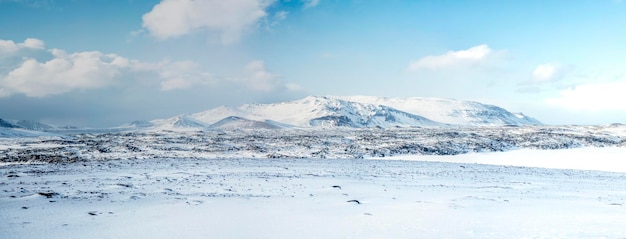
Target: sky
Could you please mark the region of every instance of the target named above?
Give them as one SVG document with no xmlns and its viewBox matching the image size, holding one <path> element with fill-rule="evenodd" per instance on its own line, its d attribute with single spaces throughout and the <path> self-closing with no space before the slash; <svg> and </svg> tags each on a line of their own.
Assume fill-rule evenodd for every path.
<svg viewBox="0 0 626 239">
<path fill-rule="evenodd" d="M 513 112 L 522 112 L 548 124 L 593 124 L 626 123 L 626 3 L 618 0 L 541 1 L 537 0 L 485 1 L 361 0 L 112 0 L 0 0 L 0 118 L 36 120 L 52 124 L 99 127 L 117 126 L 135 120 L 149 120 L 199 112 L 223 105 L 237 105 L 247 103 L 268 103 L 298 99 L 310 95 L 366 95 L 390 97 L 435 97 L 468 100 L 497 105 Z"/>
</svg>

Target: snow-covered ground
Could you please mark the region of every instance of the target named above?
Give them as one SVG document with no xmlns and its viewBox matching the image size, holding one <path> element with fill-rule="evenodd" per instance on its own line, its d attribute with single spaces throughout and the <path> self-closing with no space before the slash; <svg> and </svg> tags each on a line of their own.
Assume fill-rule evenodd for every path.
<svg viewBox="0 0 626 239">
<path fill-rule="evenodd" d="M 617 124 L 600 126 L 449 127 L 431 128 L 348 129 L 223 130 L 172 130 L 94 131 L 0 138 L 0 238 L 428 238 L 626 238 L 626 126 Z"/>
<path fill-rule="evenodd" d="M 622 161 L 626 152 L 623 148 L 585 148 L 570 150 L 518 150 L 496 153 L 474 153 L 451 156 L 411 156 L 402 160 L 348 159 L 136 159 L 47 164 L 13 164 L 0 166 L 0 237 L 5 238 L 622 238 L 626 237 L 626 173 L 508 166 L 503 165 L 550 166 L 553 161 L 560 168 L 577 168 L 578 160 L 584 160 L 609 171 L 623 171 Z"/>
<path fill-rule="evenodd" d="M 461 156 L 463 157 L 446 155 L 400 155 L 384 158 L 378 158 L 376 159 L 399 160 L 407 160 L 433 162 L 468 163 L 510 166 L 535 167 L 562 169 L 591 170 L 626 173 L 626 147 L 617 147 L 597 148 L 589 147 L 583 148 L 563 149 L 555 151 L 546 151 L 529 149 L 513 150 L 506 153 L 497 152 L 483 153 L 472 153 Z"/>
</svg>

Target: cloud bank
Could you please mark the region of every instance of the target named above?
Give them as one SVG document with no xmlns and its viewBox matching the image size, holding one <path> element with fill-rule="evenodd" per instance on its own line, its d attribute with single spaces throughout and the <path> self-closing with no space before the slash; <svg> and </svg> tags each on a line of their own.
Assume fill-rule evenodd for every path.
<svg viewBox="0 0 626 239">
<path fill-rule="evenodd" d="M 71 53 L 58 49 L 45 49 L 43 40 L 30 38 L 21 43 L 16 43 L 12 41 L 0 40 L 0 50 L 7 56 L 18 57 L 22 61 L 13 67 L 9 67 L 5 72 L 0 71 L 0 97 L 6 97 L 16 94 L 22 94 L 29 97 L 43 97 L 62 94 L 74 91 L 108 88 L 117 86 L 150 82 L 162 91 L 182 90 L 200 87 L 217 89 L 227 87 L 244 89 L 248 91 L 268 93 L 279 90 L 295 90 L 294 84 L 285 82 L 279 79 L 278 75 L 267 71 L 263 61 L 257 60 L 251 62 L 240 72 L 227 77 L 217 77 L 203 69 L 199 64 L 192 61 L 165 61 L 157 63 L 144 62 L 127 58 L 114 54 L 105 54 L 98 51 L 90 51 Z M 19 53 L 22 48 L 34 49 L 42 53 L 47 53 L 49 59 L 45 60 Z"/>
<path fill-rule="evenodd" d="M 560 91 L 558 97 L 550 98 L 546 99 L 546 103 L 572 110 L 579 110 L 596 112 L 601 111 L 622 111 L 626 110 L 626 104 L 624 104 L 624 92 L 626 92 L 626 80 L 619 81 L 591 84 L 585 84 Z"/>
</svg>

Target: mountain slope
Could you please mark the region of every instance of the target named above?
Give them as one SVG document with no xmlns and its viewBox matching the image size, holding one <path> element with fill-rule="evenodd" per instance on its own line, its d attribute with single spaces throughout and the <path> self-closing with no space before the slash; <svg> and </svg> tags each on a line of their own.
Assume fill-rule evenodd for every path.
<svg viewBox="0 0 626 239">
<path fill-rule="evenodd" d="M 451 99 L 429 98 L 414 97 L 406 98 L 392 98 L 368 96 L 338 96 L 333 98 L 346 100 L 365 104 L 384 105 L 413 114 L 422 116 L 435 121 L 447 124 L 481 126 L 494 125 L 541 125 L 542 123 L 535 119 L 527 116 L 521 113 L 514 114 L 500 107 L 471 101 L 464 101 Z"/>
<path fill-rule="evenodd" d="M 267 122 L 258 121 L 246 119 L 241 117 L 233 116 L 229 116 L 209 126 L 210 129 L 234 130 L 251 129 L 277 129 L 282 128 Z"/>
<path fill-rule="evenodd" d="M 43 131 L 55 129 L 55 127 L 38 122 L 34 121 L 24 120 L 0 119 L 0 138 L 28 137 L 53 136 L 58 136 L 58 135 Z"/>
<path fill-rule="evenodd" d="M 0 127 L 0 138 L 11 138 L 32 137 L 53 136 L 59 136 L 59 135 L 51 133 L 39 131 L 30 130 L 19 128 L 14 128 Z"/>
<path fill-rule="evenodd" d="M 48 133 L 42 131 L 52 129 L 54 127 L 33 121 L 21 120 L 16 120 L 0 119 L 0 138 L 26 137 L 54 136 L 58 136 L 56 134 Z"/>
<path fill-rule="evenodd" d="M 9 128 L 18 128 L 37 131 L 42 131 L 55 129 L 56 127 L 38 122 L 37 121 L 25 120 L 2 119 L 0 119 L 0 120 L 0 127 Z"/>
<path fill-rule="evenodd" d="M 11 122 L 9 121 L 11 120 L 0 119 L 0 127 L 3 128 L 18 128 L 20 127 L 16 125 Z"/>
<path fill-rule="evenodd" d="M 208 125 L 193 118 L 186 115 L 180 115 L 166 119 L 151 120 L 149 123 L 153 124 L 150 126 L 144 122 L 144 123 L 140 125 L 146 125 L 151 128 L 155 129 L 168 130 L 181 130 L 190 129 L 188 130 L 202 129 L 206 128 Z"/>
<path fill-rule="evenodd" d="M 22 128 L 24 128 L 30 130 L 42 131 L 55 129 L 56 127 L 38 122 L 37 121 L 25 120 L 18 120 L 14 122 L 14 124 Z"/>
</svg>

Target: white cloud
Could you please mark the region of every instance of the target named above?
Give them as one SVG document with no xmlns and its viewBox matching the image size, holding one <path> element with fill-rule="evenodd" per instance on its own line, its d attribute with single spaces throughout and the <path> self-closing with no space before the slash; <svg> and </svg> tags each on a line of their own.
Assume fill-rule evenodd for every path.
<svg viewBox="0 0 626 239">
<path fill-rule="evenodd" d="M 33 48 L 39 56 L 45 54 L 46 60 L 29 57 L 27 52 L 15 53 L 16 59 L 21 59 L 17 64 L 0 67 L 0 97 L 7 97 L 12 95 L 21 94 L 31 97 L 44 97 L 63 94 L 73 91 L 97 89 L 126 85 L 131 85 L 145 87 L 167 91 L 190 89 L 201 87 L 216 89 L 232 87 L 246 90 L 243 92 L 254 92 L 269 93 L 281 90 L 292 91 L 298 91 L 302 89 L 297 85 L 282 81 L 278 75 L 270 72 L 266 69 L 264 62 L 259 60 L 250 62 L 242 71 L 233 73 L 239 77 L 215 77 L 193 61 L 165 61 L 158 63 L 143 62 L 126 58 L 115 54 L 106 54 L 96 51 L 69 53 L 59 49 L 43 49 L 44 41 L 34 39 L 15 44 L 13 41 L 0 40 L 0 46 L 3 51 L 16 51 L 22 48 Z"/>
<path fill-rule="evenodd" d="M 211 75 L 200 70 L 197 64 L 189 61 L 152 63 L 141 62 L 136 60 L 132 60 L 113 54 L 106 54 L 96 51 L 79 52 L 70 54 L 60 49 L 45 49 L 43 40 L 30 38 L 19 44 L 9 40 L 0 40 L 0 51 L 3 55 L 12 54 L 22 59 L 15 66 L 4 69 L 6 72 L 0 72 L 0 97 L 6 97 L 16 94 L 23 94 L 29 97 L 42 97 L 63 94 L 71 91 L 102 88 L 111 86 L 120 83 L 121 79 L 131 79 L 135 80 L 137 73 L 147 74 L 146 78 L 157 79 L 161 80 L 160 86 L 161 90 L 185 89 L 197 85 L 207 85 L 214 81 Z M 32 49 L 50 55 L 51 59 L 44 61 L 29 57 L 25 54 L 21 54 L 18 50 L 27 48 Z"/>
<path fill-rule="evenodd" d="M 247 64 L 245 68 L 243 77 L 238 77 L 231 79 L 240 85 L 245 87 L 253 91 L 266 92 L 270 92 L 283 89 L 291 90 L 296 91 L 301 89 L 301 87 L 295 84 L 291 83 L 286 83 L 280 80 L 279 76 L 266 70 L 264 62 L 259 60 L 255 60 Z"/>
<path fill-rule="evenodd" d="M 546 103 L 553 105 L 562 107 L 573 110 L 598 111 L 621 111 L 626 110 L 626 95 L 623 93 L 626 92 L 626 80 L 613 82 L 581 85 L 575 87 L 560 91 L 558 98 L 552 98 L 546 99 Z"/>
<path fill-rule="evenodd" d="M 302 0 L 303 4 L 304 2 L 304 7 L 302 8 L 311 8 L 317 6 L 319 4 L 320 0 Z"/>
<path fill-rule="evenodd" d="M 41 40 L 33 38 L 28 38 L 21 43 L 15 43 L 14 41 L 10 40 L 4 40 L 0 39 L 0 57 L 14 54 L 18 52 L 19 50 L 28 48 L 31 49 L 44 49 L 44 42 Z"/>
<path fill-rule="evenodd" d="M 452 67 L 464 66 L 473 64 L 481 62 L 486 60 L 493 55 L 494 51 L 488 47 L 489 46 L 484 44 L 482 45 L 475 46 L 466 50 L 452 51 L 447 52 L 446 54 L 433 56 L 427 56 L 415 61 L 410 62 L 408 66 L 408 70 L 413 71 L 424 69 L 439 69 L 443 68 Z"/>
<path fill-rule="evenodd" d="M 0 87 L 3 91 L 5 96 L 15 93 L 20 93 L 30 97 L 42 97 L 50 95 L 60 94 L 79 89 L 90 89 L 99 88 L 111 84 L 111 80 L 120 74 L 120 71 L 128 66 L 128 60 L 124 58 L 114 55 L 106 55 L 96 51 L 90 52 L 82 52 L 69 54 L 57 49 L 50 50 L 54 58 L 44 62 L 33 59 L 26 59 L 23 63 L 0 78 Z"/>
<path fill-rule="evenodd" d="M 296 84 L 285 82 L 280 80 L 280 76 L 267 70 L 264 62 L 260 60 L 256 60 L 248 63 L 237 77 L 216 77 L 209 73 L 202 71 L 200 66 L 194 62 L 188 61 L 169 63 L 170 62 L 162 63 L 160 66 L 154 67 L 159 73 L 159 77 L 163 80 L 160 84 L 161 90 L 168 91 L 186 89 L 198 86 L 208 86 L 219 87 L 225 83 L 234 83 L 234 88 L 245 89 L 254 92 L 261 92 L 268 93 L 281 90 L 294 91 L 301 91 L 303 88 Z"/>
<path fill-rule="evenodd" d="M 202 71 L 200 66 L 194 62 L 188 61 L 161 64 L 157 70 L 162 81 L 160 85 L 161 90 L 166 91 L 186 89 L 199 86 L 225 87 L 229 85 L 239 89 L 244 89 L 251 92 L 271 93 L 282 90 L 291 91 L 301 91 L 303 88 L 296 84 L 285 82 L 280 80 L 280 76 L 267 70 L 264 62 L 260 60 L 256 60 L 248 63 L 237 77 L 216 77 L 209 73 Z"/>
<path fill-rule="evenodd" d="M 250 62 L 245 69 L 246 77 L 242 80 L 247 86 L 253 90 L 258 91 L 271 91 L 278 87 L 282 83 L 278 80 L 278 76 L 266 70 L 264 62 L 259 60 Z"/>
<path fill-rule="evenodd" d="M 15 52 L 19 49 L 16 43 L 10 40 L 0 40 L 0 55 L 2 55 L 11 54 Z"/>
<path fill-rule="evenodd" d="M 433 55 L 424 57 L 411 62 L 405 67 L 405 72 L 411 88 L 418 89 L 411 94 L 420 94 L 427 96 L 445 97 L 467 99 L 473 99 L 478 95 L 483 98 L 486 94 L 499 94 L 494 90 L 498 88 L 508 87 L 512 82 L 517 81 L 514 68 L 508 58 L 505 50 L 495 50 L 484 44 L 472 47 L 467 49 L 455 51 L 451 51 L 438 55 Z"/>
<path fill-rule="evenodd" d="M 22 43 L 18 44 L 19 46 L 27 48 L 36 49 L 44 49 L 44 42 L 41 40 L 33 38 L 28 38 Z"/>
<path fill-rule="evenodd" d="M 160 85 L 161 85 L 161 90 L 167 91 L 171 90 L 192 88 L 192 86 L 201 85 L 208 85 L 212 84 L 216 81 L 210 73 L 205 72 L 201 71 L 199 66 L 197 63 L 190 61 L 182 61 L 180 62 L 168 63 L 161 67 L 159 71 L 159 75 L 163 80 Z"/>
<path fill-rule="evenodd" d="M 6 89 L 2 88 L 0 88 L 0 98 L 4 97 L 8 97 L 9 96 L 13 94 Z"/>
<path fill-rule="evenodd" d="M 284 20 L 287 18 L 289 12 L 285 11 L 279 11 L 274 14 L 274 20 L 277 22 Z"/>
<path fill-rule="evenodd" d="M 143 27 L 149 31 L 152 35 L 160 39 L 164 39 L 186 35 L 198 30 L 205 30 L 218 35 L 222 43 L 226 44 L 230 43 L 237 42 L 245 31 L 267 15 L 266 8 L 272 4 L 275 0 L 205 0 L 201 1 L 187 0 L 162 0 L 159 4 L 155 5 L 151 11 L 143 15 Z"/>
<path fill-rule="evenodd" d="M 580 70 L 578 70 L 572 65 L 566 65 L 554 62 L 552 63 L 548 63 L 537 65 L 531 73 L 531 78 L 527 77 L 519 81 L 517 92 L 526 93 L 540 93 L 552 89 L 556 89 L 560 90 L 569 88 L 589 81 L 590 79 L 595 77 L 589 75 Z"/>
<path fill-rule="evenodd" d="M 178 89 L 184 89 L 189 88 L 193 85 L 192 84 L 191 82 L 181 77 L 177 77 L 175 78 L 171 78 L 161 82 L 161 89 L 165 91 L 173 90 Z"/>
<path fill-rule="evenodd" d="M 284 20 L 288 17 L 289 13 L 288 11 L 279 11 L 275 13 L 274 13 L 271 18 L 269 17 L 265 17 L 261 23 L 262 26 L 267 30 L 271 30 L 271 28 L 276 26 L 278 25 Z"/>
<path fill-rule="evenodd" d="M 537 66 L 534 70 L 532 76 L 533 74 L 533 82 L 539 83 L 544 82 L 556 81 L 561 80 L 564 76 L 567 68 L 560 64 L 556 63 L 548 63 L 542 64 Z"/>
</svg>

